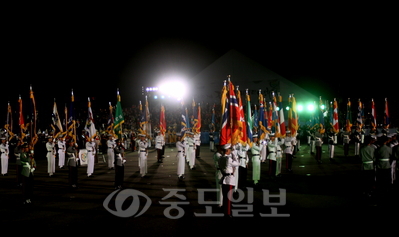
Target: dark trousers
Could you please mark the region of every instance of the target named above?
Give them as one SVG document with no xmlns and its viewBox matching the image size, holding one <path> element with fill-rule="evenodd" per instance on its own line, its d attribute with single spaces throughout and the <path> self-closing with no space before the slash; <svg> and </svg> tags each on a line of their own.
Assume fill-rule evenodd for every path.
<svg viewBox="0 0 399 237">
<path fill-rule="evenodd" d="M 162 149 L 156 149 L 157 153 L 157 157 L 158 161 L 160 161 L 162 157 Z"/>
<path fill-rule="evenodd" d="M 78 170 L 77 166 L 69 166 L 69 184 L 72 185 L 76 185 L 77 183 Z"/>
<path fill-rule="evenodd" d="M 247 168 L 245 167 L 239 166 L 238 175 L 238 188 L 242 190 L 246 190 L 245 189 L 247 186 Z"/>
<path fill-rule="evenodd" d="M 286 153 L 286 169 L 287 169 L 291 170 L 292 168 L 293 155 L 288 153 Z"/>
<path fill-rule="evenodd" d="M 134 139 L 132 139 L 131 142 L 131 151 L 134 152 L 136 148 L 136 143 Z"/>
<path fill-rule="evenodd" d="M 344 147 L 344 156 L 348 156 L 349 152 L 349 144 L 345 143 L 343 149 Z"/>
<path fill-rule="evenodd" d="M 322 147 L 320 146 L 316 146 L 316 159 L 317 161 L 321 161 L 322 149 Z"/>
<path fill-rule="evenodd" d="M 377 169 L 376 175 L 377 189 L 381 192 L 386 192 L 388 191 L 391 184 L 391 169 Z"/>
<path fill-rule="evenodd" d="M 163 158 L 165 151 L 165 144 L 164 146 L 163 144 L 161 152 L 162 150 L 161 155 Z"/>
<path fill-rule="evenodd" d="M 30 199 L 32 198 L 33 194 L 34 177 L 31 173 L 29 176 L 30 177 L 22 176 L 23 184 L 22 183 L 23 196 L 25 200 Z"/>
<path fill-rule="evenodd" d="M 232 211 L 231 212 L 232 205 L 232 201 L 231 203 L 232 198 L 233 190 L 235 186 L 232 185 L 222 184 L 222 188 L 223 200 L 222 199 L 223 204 L 224 214 L 227 215 L 231 215 Z"/>
<path fill-rule="evenodd" d="M 124 175 L 124 167 L 123 165 L 121 166 L 116 165 L 115 168 L 115 187 L 118 187 L 123 185 Z"/>
<path fill-rule="evenodd" d="M 276 164 L 277 164 L 275 160 L 269 160 L 269 174 L 271 177 L 275 177 L 276 175 Z"/>
<path fill-rule="evenodd" d="M 200 146 L 196 145 L 196 147 L 195 154 L 196 158 L 200 157 Z"/>
<path fill-rule="evenodd" d="M 23 180 L 23 177 L 21 173 L 22 167 L 22 165 L 16 165 L 16 177 L 17 185 L 18 185 L 22 184 Z"/>
<path fill-rule="evenodd" d="M 362 173 L 363 187 L 363 191 L 367 193 L 368 193 L 374 190 L 376 175 L 374 170 L 363 170 Z"/>
</svg>

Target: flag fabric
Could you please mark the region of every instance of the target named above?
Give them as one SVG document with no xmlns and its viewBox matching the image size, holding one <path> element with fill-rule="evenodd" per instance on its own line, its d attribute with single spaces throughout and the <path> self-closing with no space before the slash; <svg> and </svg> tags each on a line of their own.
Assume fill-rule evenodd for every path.
<svg viewBox="0 0 399 237">
<path fill-rule="evenodd" d="M 296 102 L 295 97 L 291 94 L 289 97 L 289 102 L 288 121 L 288 128 L 291 132 L 292 136 L 296 136 L 298 128 L 298 118 Z"/>
<path fill-rule="evenodd" d="M 122 108 L 121 103 L 121 98 L 118 90 L 117 95 L 117 100 L 115 112 L 114 122 L 113 127 L 113 131 L 116 136 L 120 139 L 122 138 L 123 129 L 124 117 Z"/>
<path fill-rule="evenodd" d="M 357 121 L 359 127 L 362 128 L 363 126 L 363 118 L 364 116 L 363 105 L 360 99 L 358 101 L 358 106 Z"/>
<path fill-rule="evenodd" d="M 266 123 L 264 109 L 265 109 L 264 102 L 264 98 L 261 92 L 261 90 L 259 90 L 259 112 L 258 116 L 259 116 L 258 120 L 259 126 L 258 135 L 260 140 L 263 140 L 265 137 L 267 133 L 266 127 L 267 125 Z"/>
<path fill-rule="evenodd" d="M 388 101 L 386 97 L 385 100 L 384 115 L 384 121 L 383 121 L 384 123 L 383 124 L 384 128 L 388 129 L 390 125 L 390 119 L 388 107 Z"/>
<path fill-rule="evenodd" d="M 214 130 L 215 130 L 216 121 L 215 120 L 215 103 L 212 108 L 212 112 L 211 123 L 211 129 Z"/>
<path fill-rule="evenodd" d="M 258 132 L 258 127 L 259 123 L 258 110 L 256 104 L 254 106 L 254 111 L 252 117 L 252 128 L 257 135 Z"/>
<path fill-rule="evenodd" d="M 227 97 L 227 91 L 226 82 L 224 82 L 224 85 L 222 89 L 222 101 L 221 99 L 222 115 L 221 125 L 220 136 L 220 140 L 219 144 L 222 146 L 226 144 L 231 143 L 231 134 L 230 119 L 229 100 Z"/>
<path fill-rule="evenodd" d="M 61 122 L 58 111 L 56 102 L 54 99 L 53 108 L 53 113 L 52 115 L 53 125 L 57 127 L 61 133 L 63 132 L 63 128 Z M 55 131 L 54 132 L 55 134 Z"/>
<path fill-rule="evenodd" d="M 371 124 L 373 128 L 373 130 L 376 130 L 377 123 L 376 122 L 376 117 L 375 104 L 373 98 L 371 101 Z"/>
<path fill-rule="evenodd" d="M 25 125 L 25 121 L 23 113 L 23 102 L 21 96 L 19 96 L 19 101 L 18 99 L 19 105 L 19 124 L 21 135 L 21 136 L 20 140 L 23 141 L 26 135 L 25 132 L 26 128 Z"/>
<path fill-rule="evenodd" d="M 30 144 L 33 146 L 37 143 L 38 139 L 36 124 L 37 123 L 37 119 L 36 114 L 37 116 L 36 109 L 36 104 L 32 87 L 30 87 L 30 99 L 31 117 L 31 137 Z"/>
<path fill-rule="evenodd" d="M 244 128 L 245 123 L 241 122 L 240 117 L 240 112 L 239 107 L 238 100 L 236 96 L 234 87 L 233 83 L 229 80 L 229 101 L 230 119 L 231 133 L 232 131 L 231 138 L 231 144 L 237 144 L 240 140 L 241 135 L 242 137 L 243 126 Z"/>
<path fill-rule="evenodd" d="M 272 132 L 276 134 L 274 135 L 277 137 L 281 137 L 281 133 L 279 121 L 279 116 L 277 107 L 277 100 L 275 95 L 273 91 L 272 94 Z"/>
<path fill-rule="evenodd" d="M 246 126 L 247 140 L 247 144 L 249 144 L 252 148 L 252 143 L 253 135 L 252 131 L 253 123 L 253 119 L 252 115 L 250 99 L 250 94 L 249 96 L 248 91 L 247 89 L 246 96 L 247 103 L 246 110 Z"/>
<path fill-rule="evenodd" d="M 280 127 L 280 131 L 281 137 L 285 137 L 286 135 L 286 128 L 285 123 L 284 110 L 282 101 L 282 97 L 279 93 L 278 98 L 279 111 L 279 115 L 278 122 Z"/>
<path fill-rule="evenodd" d="M 351 131 L 352 123 L 351 105 L 351 103 L 350 98 L 348 98 L 347 107 L 346 119 L 345 130 L 347 131 Z"/>
<path fill-rule="evenodd" d="M 88 98 L 88 111 L 85 128 L 84 127 L 86 138 L 94 138 L 96 135 L 96 130 L 92 112 L 90 98 Z"/>
<path fill-rule="evenodd" d="M 272 131 L 273 123 L 273 105 L 271 101 L 270 100 L 268 109 L 267 113 L 268 119 L 267 118 L 268 122 L 267 127 L 268 130 L 274 132 Z"/>
<path fill-rule="evenodd" d="M 161 134 L 164 136 L 166 131 L 167 125 L 166 126 L 165 110 L 164 105 L 161 105 L 160 117 L 159 126 Z"/>
<path fill-rule="evenodd" d="M 199 102 L 197 108 L 196 124 L 195 131 L 196 133 L 200 133 L 201 127 L 201 108 Z"/>
<path fill-rule="evenodd" d="M 180 121 L 181 127 L 180 131 L 181 133 L 182 138 L 185 134 L 186 129 L 187 131 L 187 119 L 185 110 L 184 105 L 183 101 L 182 103 L 181 101 L 181 123 Z"/>
<path fill-rule="evenodd" d="M 68 130 L 68 136 L 75 142 L 77 142 L 76 129 L 75 119 L 74 106 L 74 98 L 73 89 L 71 92 L 71 100 L 69 106 L 69 111 L 67 120 Z"/>
<path fill-rule="evenodd" d="M 198 121 L 196 107 L 197 107 L 195 101 L 193 97 L 192 103 L 192 107 L 191 120 L 190 119 L 191 123 L 192 132 L 196 132 L 197 124 Z"/>
<path fill-rule="evenodd" d="M 114 125 L 115 121 L 113 111 L 113 107 L 110 101 L 109 103 L 109 113 L 107 123 L 107 128 L 106 130 L 108 134 L 115 135 L 114 130 Z"/>
<path fill-rule="evenodd" d="M 10 103 L 8 101 L 7 114 L 6 123 L 4 127 L 7 131 L 9 136 L 9 141 L 14 135 L 13 130 L 13 126 L 12 111 Z"/>
<path fill-rule="evenodd" d="M 319 129 L 320 129 L 319 131 L 322 135 L 325 131 L 325 126 L 324 117 L 324 113 L 323 102 L 321 96 L 319 98 L 319 102 L 318 111 L 319 111 L 318 115 L 318 119 Z"/>
<path fill-rule="evenodd" d="M 146 113 L 144 109 L 143 108 L 141 101 L 139 101 L 140 117 L 141 115 L 140 120 L 140 125 L 139 132 L 144 135 L 147 135 L 146 130 L 146 122 L 147 124 L 146 117 Z"/>
<path fill-rule="evenodd" d="M 242 103 L 241 93 L 237 85 L 237 96 L 239 113 L 239 117 L 238 119 L 240 124 L 239 127 L 240 130 L 239 135 L 239 141 L 242 145 L 246 145 L 247 143 L 247 132 L 246 130 L 247 126 L 245 120 L 245 116 L 244 109 Z"/>
<path fill-rule="evenodd" d="M 334 133 L 338 133 L 339 132 L 339 128 L 338 113 L 338 104 L 335 98 L 334 97 L 333 106 L 333 110 L 332 119 L 333 117 L 332 125 Z"/>
</svg>

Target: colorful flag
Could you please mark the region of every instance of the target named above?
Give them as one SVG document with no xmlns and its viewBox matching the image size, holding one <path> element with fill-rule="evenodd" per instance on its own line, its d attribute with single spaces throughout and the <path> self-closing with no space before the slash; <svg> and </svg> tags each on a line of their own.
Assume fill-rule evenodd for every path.
<svg viewBox="0 0 399 237">
<path fill-rule="evenodd" d="M 6 123 L 4 127 L 7 130 L 9 137 L 8 139 L 10 140 L 14 135 L 13 130 L 13 126 L 12 111 L 10 103 L 8 101 L 7 114 Z"/>
<path fill-rule="evenodd" d="M 197 114 L 196 119 L 197 119 L 195 131 L 196 133 L 200 133 L 201 129 L 201 110 L 200 103 L 198 103 L 197 110 Z"/>
<path fill-rule="evenodd" d="M 165 135 L 166 129 L 167 128 L 165 114 L 165 110 L 164 105 L 161 105 L 160 117 L 159 124 L 160 131 L 163 136 Z"/>
<path fill-rule="evenodd" d="M 88 111 L 85 128 L 84 127 L 86 138 L 94 138 L 96 135 L 96 130 L 94 121 L 92 112 L 90 98 L 88 98 Z"/>
<path fill-rule="evenodd" d="M 373 128 L 373 130 L 376 130 L 377 123 L 376 122 L 376 117 L 375 104 L 373 98 L 371 101 L 371 124 Z"/>
<path fill-rule="evenodd" d="M 363 110 L 363 105 L 360 99 L 358 99 L 358 106 L 357 121 L 359 127 L 362 128 L 363 124 L 364 111 Z"/>
<path fill-rule="evenodd" d="M 229 100 L 230 120 L 230 124 L 232 133 L 231 138 L 231 144 L 237 144 L 240 140 L 241 135 L 242 137 L 243 126 L 244 128 L 245 123 L 241 122 L 240 117 L 240 113 L 239 106 L 237 98 L 235 94 L 234 84 L 230 80 L 229 82 Z"/>
<path fill-rule="evenodd" d="M 121 103 L 121 98 L 118 90 L 117 93 L 117 102 L 115 112 L 114 122 L 113 129 L 115 135 L 120 139 L 122 138 L 123 130 L 124 117 L 122 108 Z"/>
<path fill-rule="evenodd" d="M 247 88 L 246 93 L 247 106 L 246 109 L 246 126 L 247 140 L 247 144 L 249 144 L 252 148 L 252 142 L 253 136 L 252 131 L 253 123 L 253 119 L 251 110 L 250 95 L 248 94 L 248 90 Z"/>
<path fill-rule="evenodd" d="M 71 99 L 70 103 L 68 116 L 67 120 L 68 128 L 68 136 L 75 142 L 77 142 L 76 130 L 76 126 L 74 108 L 74 97 L 73 90 L 71 90 Z"/>
<path fill-rule="evenodd" d="M 106 129 L 108 134 L 110 134 L 115 135 L 114 130 L 114 125 L 115 121 L 113 111 L 113 107 L 110 101 L 109 104 L 109 113 L 107 123 L 107 129 Z"/>
<path fill-rule="evenodd" d="M 237 94 L 239 114 L 240 128 L 239 141 L 242 145 L 246 145 L 247 143 L 247 132 L 246 130 L 247 126 L 245 121 L 245 117 L 244 108 L 243 108 L 241 95 L 238 85 L 237 88 Z"/>
<path fill-rule="evenodd" d="M 57 127 L 59 130 L 59 132 L 63 132 L 63 128 L 61 122 L 58 112 L 57 105 L 55 99 L 54 100 L 53 107 L 53 111 L 52 115 L 53 125 Z M 55 134 L 55 131 L 54 132 Z"/>
<path fill-rule="evenodd" d="M 339 132 L 339 128 L 338 113 L 338 104 L 336 100 L 336 98 L 334 98 L 333 107 L 333 112 L 332 116 L 333 120 L 332 124 L 334 133 L 338 133 Z"/>
<path fill-rule="evenodd" d="M 212 108 L 212 112 L 211 123 L 211 130 L 215 130 L 216 121 L 215 120 L 215 103 Z"/>
<path fill-rule="evenodd" d="M 280 131 L 281 137 L 285 137 L 286 135 L 286 130 L 284 114 L 284 110 L 282 101 L 282 97 L 279 92 L 278 98 L 279 112 L 279 118 L 278 122 L 280 127 Z"/>
<path fill-rule="evenodd" d="M 227 97 L 227 93 L 226 80 L 222 89 L 222 98 L 221 102 L 222 112 L 221 129 L 220 134 L 220 140 L 219 144 L 222 146 L 226 144 L 231 143 L 231 134 L 230 119 L 229 100 Z"/>
<path fill-rule="evenodd" d="M 252 117 L 252 129 L 254 130 L 253 132 L 257 134 L 258 132 L 259 118 L 258 114 L 258 110 L 256 104 L 254 106 L 254 111 Z"/>
<path fill-rule="evenodd" d="M 319 98 L 319 102 L 318 111 L 319 111 L 318 115 L 318 119 L 319 129 L 320 129 L 319 131 L 322 135 L 325 131 L 325 127 L 324 116 L 324 107 L 323 102 L 321 96 Z"/>
<path fill-rule="evenodd" d="M 274 92 L 272 92 L 272 132 L 275 133 L 276 138 L 277 137 L 281 137 L 281 133 L 279 121 L 279 115 L 277 105 L 277 100 Z"/>
<path fill-rule="evenodd" d="M 37 127 L 37 119 L 36 104 L 33 91 L 32 88 L 32 86 L 30 86 L 30 99 L 31 117 L 31 136 L 30 145 L 33 146 L 37 143 L 38 139 L 37 130 L 36 125 Z"/>
<path fill-rule="evenodd" d="M 18 99 L 19 105 L 19 124 L 21 135 L 21 136 L 20 140 L 23 141 L 25 137 L 26 136 L 25 131 L 26 130 L 24 117 L 23 112 L 23 104 L 21 96 L 19 96 L 19 101 Z"/>
<path fill-rule="evenodd" d="M 288 121 L 288 125 L 289 129 L 291 132 L 292 136 L 296 136 L 298 128 L 298 118 L 296 102 L 295 97 L 291 94 L 289 97 L 289 106 Z"/>
<path fill-rule="evenodd" d="M 347 131 L 351 131 L 352 123 L 351 105 L 351 103 L 350 98 L 348 98 L 347 107 L 346 119 L 345 130 Z"/>
<path fill-rule="evenodd" d="M 259 125 L 258 135 L 260 140 L 263 140 L 265 137 L 267 133 L 266 127 L 267 125 L 266 123 L 264 109 L 265 109 L 264 102 L 264 98 L 261 92 L 261 90 L 259 90 L 259 117 L 258 121 Z"/>
<path fill-rule="evenodd" d="M 384 115 L 384 121 L 383 121 L 384 123 L 383 124 L 384 128 L 388 129 L 390 125 L 390 120 L 388 106 L 388 102 L 386 97 L 385 100 Z"/>
</svg>

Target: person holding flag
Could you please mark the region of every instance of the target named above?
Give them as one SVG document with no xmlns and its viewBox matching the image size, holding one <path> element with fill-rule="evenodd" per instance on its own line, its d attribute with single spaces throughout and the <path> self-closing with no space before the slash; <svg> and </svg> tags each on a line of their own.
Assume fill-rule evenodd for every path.
<svg viewBox="0 0 399 237">
<path fill-rule="evenodd" d="M 338 115 L 338 108 L 336 99 L 334 97 L 334 102 L 330 102 L 330 130 L 328 134 L 328 144 L 329 156 L 331 162 L 334 158 L 335 146 L 337 143 L 337 133 L 339 132 Z"/>
<path fill-rule="evenodd" d="M 85 133 L 86 141 L 85 146 L 87 153 L 87 176 L 91 178 L 94 171 L 94 167 L 96 151 L 96 145 L 94 141 L 93 140 L 96 135 L 96 131 L 94 122 L 93 117 L 91 106 L 90 98 L 88 98 L 88 116 L 86 122 L 85 130 L 86 134 Z"/>
<path fill-rule="evenodd" d="M 259 90 L 259 120 L 258 118 L 259 126 L 259 136 L 258 134 L 259 143 L 263 145 L 262 146 L 260 152 L 260 159 L 262 163 L 265 162 L 266 156 L 267 151 L 266 150 L 268 138 L 267 123 L 266 123 L 264 107 L 265 108 L 264 104 L 265 102 L 263 95 L 261 94 L 261 90 Z"/>
<path fill-rule="evenodd" d="M 47 138 L 48 140 L 46 144 L 47 153 L 46 158 L 47 156 L 47 162 L 48 164 L 47 171 L 50 177 L 51 177 L 54 175 L 55 171 L 55 154 L 56 156 L 55 147 L 54 140 L 55 140 L 52 136 L 48 136 Z"/>
<path fill-rule="evenodd" d="M 214 139 L 215 125 L 215 105 L 213 105 L 212 110 L 212 117 L 210 127 L 209 137 L 210 151 L 213 152 L 215 151 L 215 143 Z"/>
<path fill-rule="evenodd" d="M 352 120 L 351 103 L 350 98 L 348 98 L 346 116 L 345 127 L 343 132 L 342 133 L 343 139 L 342 137 L 344 151 L 344 155 L 346 158 L 349 154 L 349 146 L 351 139 Z"/>
</svg>

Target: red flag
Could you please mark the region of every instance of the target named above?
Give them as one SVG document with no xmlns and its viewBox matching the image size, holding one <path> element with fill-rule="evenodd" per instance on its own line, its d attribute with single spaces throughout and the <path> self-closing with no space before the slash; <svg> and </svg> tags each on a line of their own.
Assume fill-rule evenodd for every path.
<svg viewBox="0 0 399 237">
<path fill-rule="evenodd" d="M 372 118 L 371 119 L 371 123 L 374 131 L 376 128 L 376 117 L 375 106 L 374 101 L 372 98 L 371 105 L 371 114 Z"/>
<path fill-rule="evenodd" d="M 238 101 L 236 95 L 235 96 L 234 86 L 232 82 L 229 82 L 229 104 L 230 114 L 231 128 L 232 134 L 231 143 L 234 144 L 238 143 L 239 141 L 245 124 L 241 122 L 240 117 L 240 111 Z"/>
<path fill-rule="evenodd" d="M 161 105 L 160 120 L 160 131 L 162 135 L 165 135 L 166 129 L 166 124 L 165 113 L 165 109 L 163 105 Z"/>
<path fill-rule="evenodd" d="M 222 109 L 222 119 L 220 137 L 220 145 L 222 146 L 226 144 L 231 143 L 231 135 L 230 116 L 229 103 L 229 99 L 227 96 L 227 91 L 226 82 L 224 82 L 224 85 L 222 89 L 221 101 Z"/>
<path fill-rule="evenodd" d="M 21 97 L 20 96 L 18 101 L 19 103 L 19 124 L 21 132 L 21 139 L 20 139 L 22 142 L 25 137 L 25 132 L 24 134 L 25 129 L 25 125 L 23 113 L 23 106 Z"/>
<path fill-rule="evenodd" d="M 286 135 L 286 129 L 284 115 L 284 110 L 282 102 L 282 96 L 279 94 L 278 98 L 279 102 L 279 115 L 278 122 L 280 126 L 280 133 L 282 137 L 285 137 Z"/>
<path fill-rule="evenodd" d="M 334 97 L 333 110 L 333 129 L 335 133 L 338 133 L 339 131 L 338 113 L 338 105 L 336 100 Z"/>
<path fill-rule="evenodd" d="M 384 128 L 388 129 L 390 125 L 390 120 L 388 107 L 388 103 L 387 98 L 385 98 L 385 102 L 384 117 L 384 122 L 383 120 L 384 124 L 383 123 L 384 127 Z"/>
<path fill-rule="evenodd" d="M 200 104 L 198 104 L 197 115 L 197 121 L 196 128 L 196 132 L 199 133 L 201 128 L 201 109 Z"/>
</svg>

